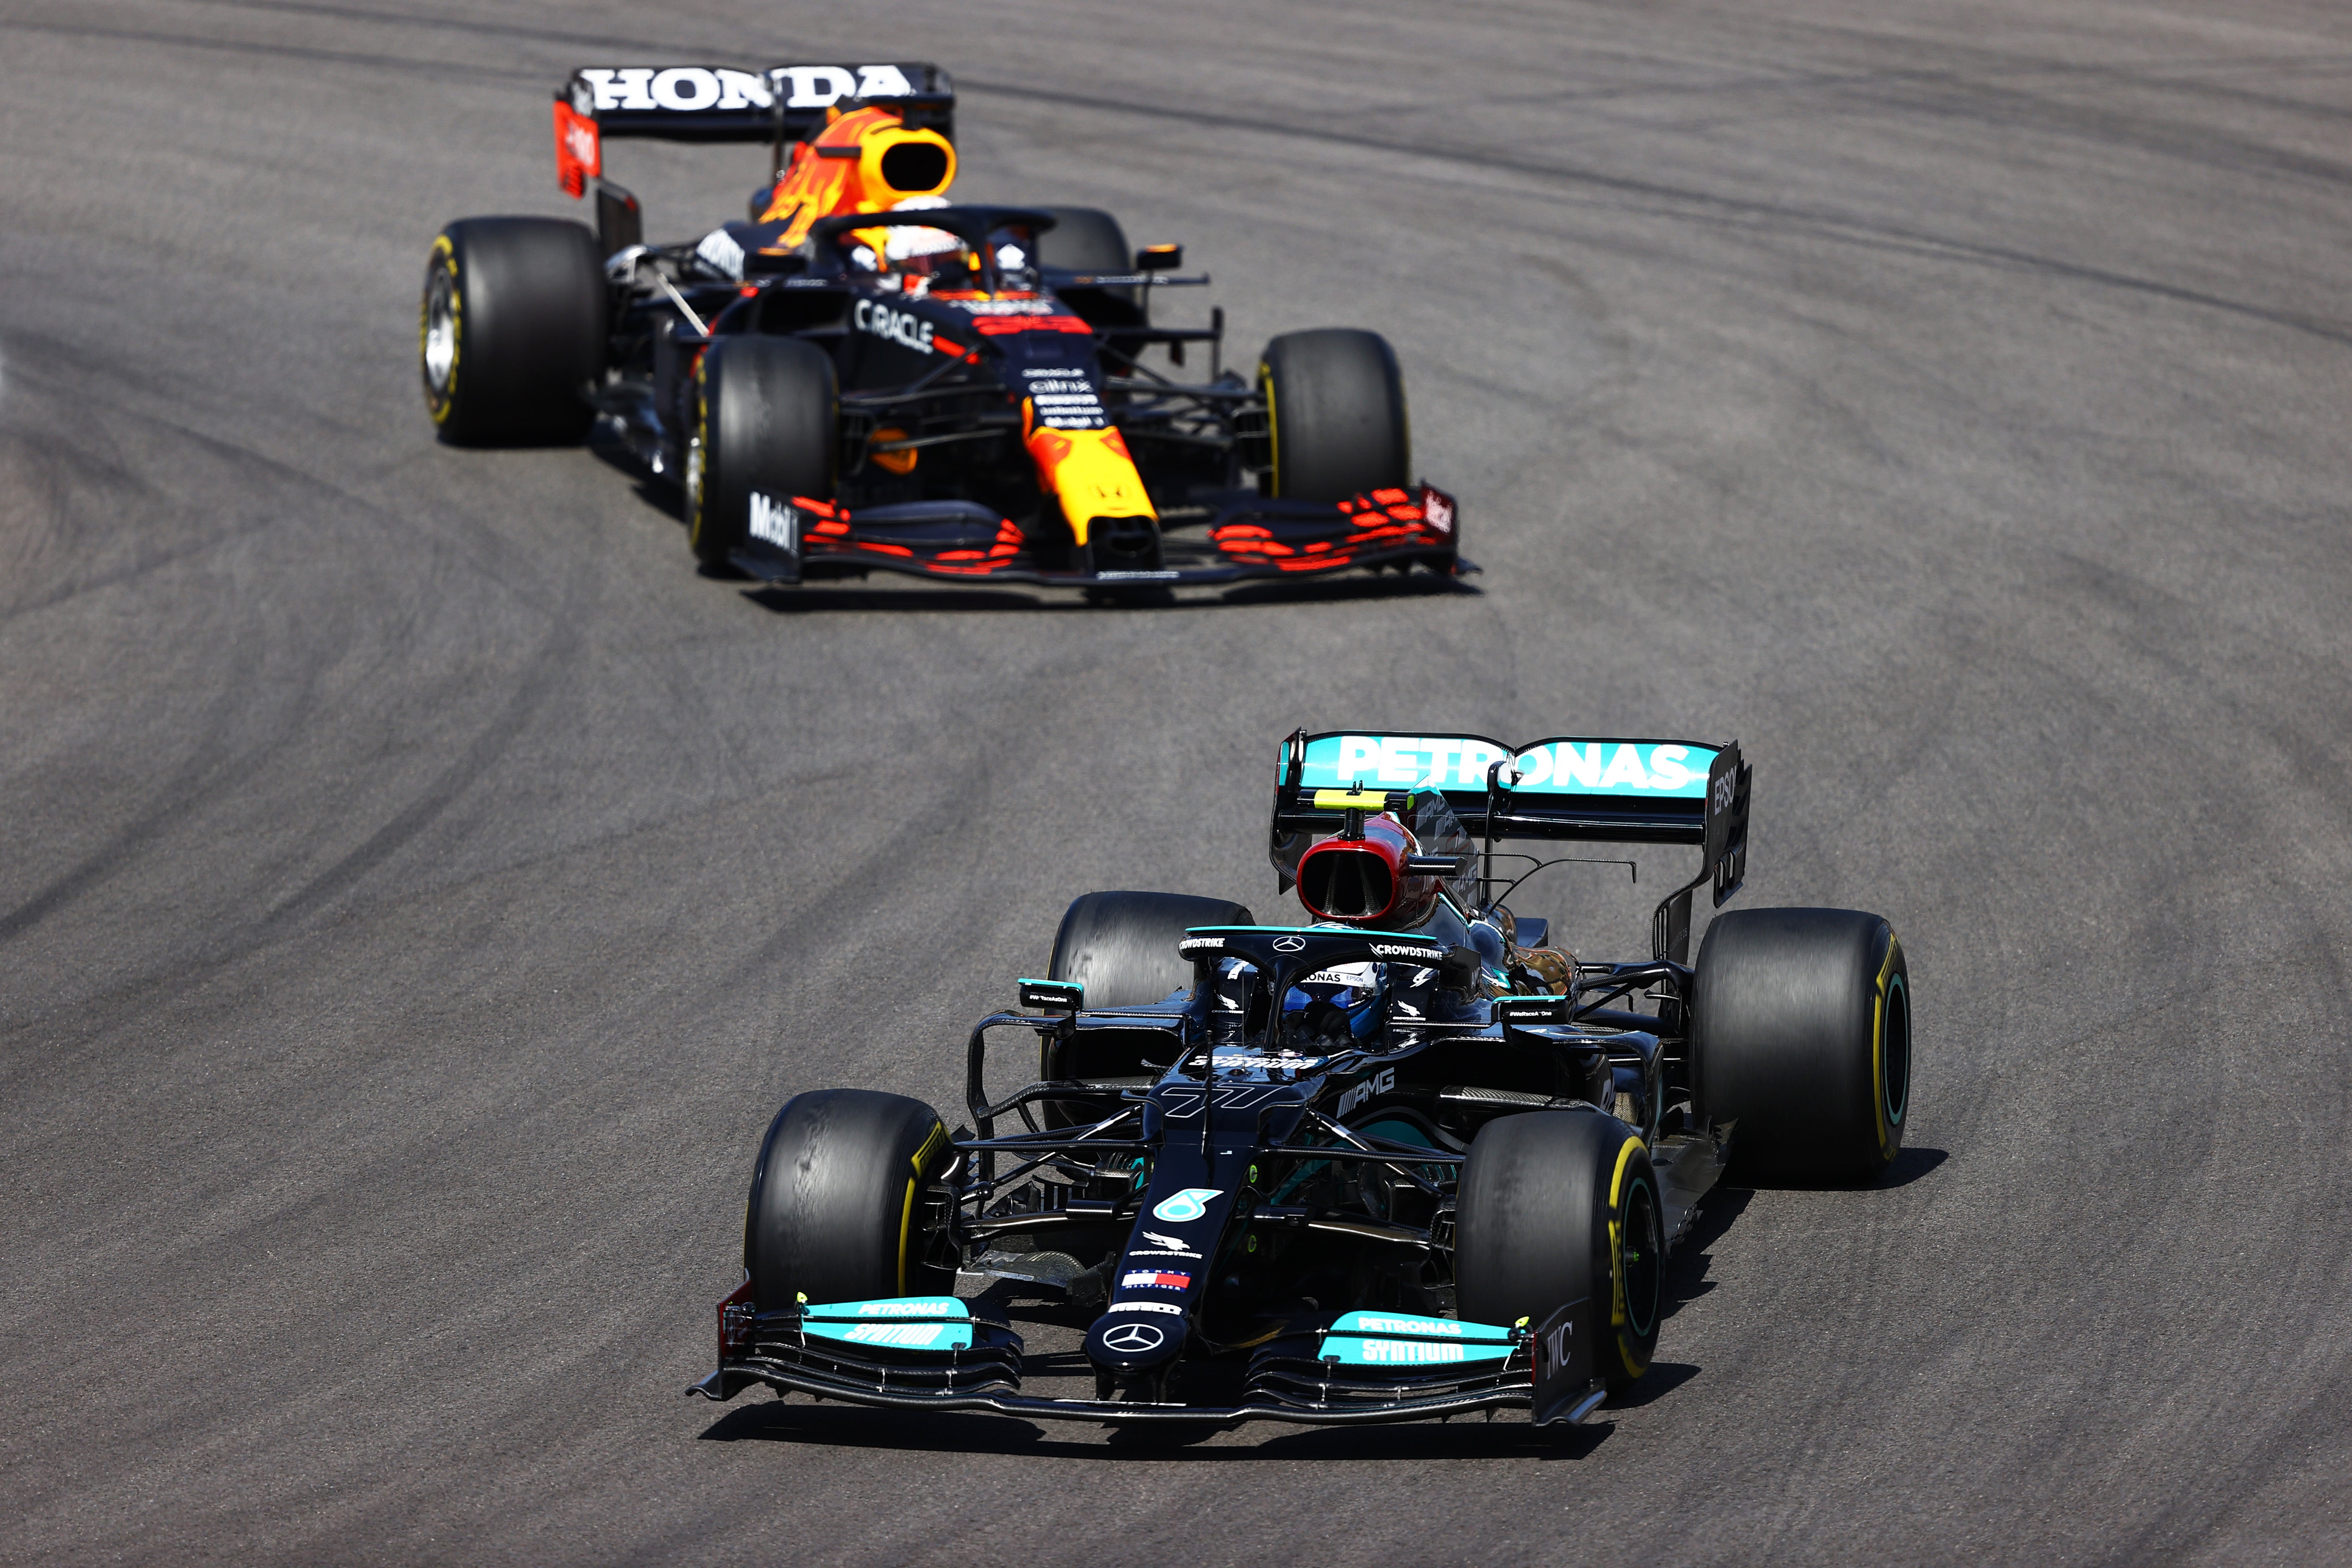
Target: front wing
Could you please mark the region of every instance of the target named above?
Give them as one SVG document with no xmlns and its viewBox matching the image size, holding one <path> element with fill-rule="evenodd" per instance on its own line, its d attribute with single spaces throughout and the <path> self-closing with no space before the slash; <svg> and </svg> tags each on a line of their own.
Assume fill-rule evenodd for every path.
<svg viewBox="0 0 2352 1568">
<path fill-rule="evenodd" d="M 799 1310 L 761 1314 L 748 1304 L 746 1289 L 719 1306 L 719 1366 L 686 1392 L 723 1403 L 755 1384 L 872 1407 L 943 1412 L 991 1412 L 1030 1418 L 1117 1423 L 1235 1425 L 1260 1420 L 1314 1426 L 1360 1426 L 1422 1420 L 1509 1407 L 1530 1407 L 1537 1426 L 1580 1423 L 1606 1396 L 1589 1348 L 1572 1330 L 1581 1301 L 1562 1308 L 1538 1327 L 1511 1331 L 1512 1348 L 1486 1362 L 1407 1367 L 1349 1365 L 1328 1352 L 1330 1331 L 1286 1337 L 1263 1346 L 1251 1359 L 1244 1403 L 1233 1405 L 1032 1395 L 1020 1392 L 1024 1348 L 1019 1335 L 1003 1323 L 973 1320 L 964 1343 L 936 1352 L 850 1343 L 808 1331 Z"/>
<path fill-rule="evenodd" d="M 1452 497 L 1424 483 L 1407 489 L 1383 489 L 1329 507 L 1274 500 L 1243 501 L 1223 509 L 1195 537 L 1190 529 L 1160 534 L 1161 565 L 1147 570 L 1073 569 L 1046 564 L 1017 525 L 974 502 L 941 501 L 850 510 L 835 502 L 799 497 L 779 500 L 754 493 L 748 540 L 730 556 L 736 567 L 769 583 L 797 584 L 809 577 L 881 570 L 940 580 L 1089 588 L 1196 585 L 1324 576 L 1353 570 L 1422 565 L 1453 576 L 1478 570 L 1458 553 L 1459 511 Z"/>
<path fill-rule="evenodd" d="M 1400 1388 L 1392 1399 L 1323 1403 L 1256 1403 L 1223 1406 L 1034 1396 L 1005 1389 L 952 1393 L 830 1377 L 798 1365 L 746 1358 L 736 1360 L 691 1386 L 688 1391 L 719 1402 L 730 1399 L 751 1383 L 873 1407 L 945 1412 L 992 1412 L 1022 1417 L 1118 1423 L 1239 1424 L 1264 1420 L 1304 1425 L 1361 1426 L 1445 1417 L 1488 1409 L 1531 1406 L 1533 1388 L 1524 1378 L 1516 1384 L 1415 1396 Z M 1594 1389 L 1567 1420 L 1579 1420 L 1601 1400 L 1601 1392 Z"/>
</svg>

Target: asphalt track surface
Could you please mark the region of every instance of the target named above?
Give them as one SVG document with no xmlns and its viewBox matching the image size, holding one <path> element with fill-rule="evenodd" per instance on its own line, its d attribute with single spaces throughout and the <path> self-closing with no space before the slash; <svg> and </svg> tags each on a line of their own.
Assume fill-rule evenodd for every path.
<svg viewBox="0 0 2352 1568">
<path fill-rule="evenodd" d="M 2352 1560 L 2352 1172 L 2346 1162 L 2352 801 L 2346 419 L 2352 365 L 2352 16 L 2325 4 L 1719 4 L 1141 7 L 908 5 L 867 15 L 765 6 L 8 0 L 0 18 L 0 1558 L 18 1562 L 2304 1562 Z M 1911 952 L 1920 1029 L 1911 1152 L 1874 1189 L 1722 1194 L 1676 1270 L 1657 1373 L 1565 1444 L 1512 1420 L 1346 1434 L 1255 1426 L 1171 1451 L 1085 1427 L 679 1397 L 707 1365 L 758 1133 L 787 1094 L 842 1083 L 958 1101 L 961 1027 L 1036 969 L 1068 898 L 1128 885 L 1276 900 L 1261 839 L 1273 746 L 1296 723 L 1739 737 L 1758 768 L 1749 907 L 1814 902 L 1884 911 Z M 1409 371 L 1418 468 L 1460 492 L 1479 576 L 1465 592 L 1241 592 L 1121 612 L 1038 595 L 844 585 L 774 598 L 697 576 L 662 498 L 591 451 L 452 451 L 430 438 L 413 366 L 423 250 L 440 223 L 472 212 L 553 211 L 547 92 L 574 63 L 932 57 L 960 73 L 965 196 L 1102 205 L 1215 275 L 1241 358 L 1277 330 L 1353 322 L 1387 331 Z M 757 153 L 635 146 L 613 160 L 670 237 L 739 211 Z M 1529 900 L 1592 955 L 1638 951 L 1662 851 L 1635 889 L 1580 869 Z"/>
</svg>

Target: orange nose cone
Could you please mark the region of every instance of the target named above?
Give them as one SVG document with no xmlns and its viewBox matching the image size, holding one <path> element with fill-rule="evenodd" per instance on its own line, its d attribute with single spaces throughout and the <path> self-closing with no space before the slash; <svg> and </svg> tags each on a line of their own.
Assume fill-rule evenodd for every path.
<svg viewBox="0 0 2352 1568">
<path fill-rule="evenodd" d="M 1066 430 L 1040 427 L 1032 433 L 1026 445 L 1037 469 L 1040 487 L 1055 497 L 1077 544 L 1087 544 L 1091 525 L 1096 519 L 1140 518 L 1157 521 L 1156 509 L 1117 429 Z"/>
</svg>

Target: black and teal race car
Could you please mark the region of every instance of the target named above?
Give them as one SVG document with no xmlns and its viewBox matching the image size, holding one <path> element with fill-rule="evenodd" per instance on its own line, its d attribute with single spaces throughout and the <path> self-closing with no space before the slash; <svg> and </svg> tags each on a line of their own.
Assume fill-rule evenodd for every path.
<svg viewBox="0 0 2352 1568">
<path fill-rule="evenodd" d="M 1717 915 L 1689 963 L 1691 898 L 1703 886 L 1719 906 L 1743 881 L 1751 770 L 1735 744 L 1570 737 L 1513 747 L 1484 738 L 1331 732 L 1289 736 L 1277 768 L 1269 849 L 1286 893 L 1296 890 L 1310 923 L 1267 927 L 1235 902 L 1155 892 L 1092 892 L 1069 907 L 1044 977 L 1020 982 L 1019 1008 L 982 1018 L 968 1039 L 966 1128 L 905 1096 L 853 1089 L 798 1094 L 775 1114 L 751 1174 L 740 1287 L 719 1307 L 718 1366 L 694 1391 L 722 1401 L 754 1384 L 868 1405 L 1131 1423 L 1375 1423 L 1525 1405 L 1538 1424 L 1574 1422 L 1644 1375 L 1658 1339 L 1666 1259 L 1729 1162 L 1760 1178 L 1867 1179 L 1899 1150 L 1910 1083 L 1910 1006 L 1905 953 L 1885 919 L 1847 910 L 1779 909 Z M 1496 847 L 1516 840 L 1603 840 L 1696 847 L 1697 872 L 1657 907 L 1646 960 L 1580 963 L 1504 900 L 1538 858 Z M 990 1045 L 1008 1033 L 1035 1047 L 1034 1079 L 992 1096 Z M 1049 1354 L 1028 1342 L 1043 1331 L 1077 1342 Z M 1025 1299 L 1050 1304 L 1018 1322 L 1008 1307 Z"/>
</svg>

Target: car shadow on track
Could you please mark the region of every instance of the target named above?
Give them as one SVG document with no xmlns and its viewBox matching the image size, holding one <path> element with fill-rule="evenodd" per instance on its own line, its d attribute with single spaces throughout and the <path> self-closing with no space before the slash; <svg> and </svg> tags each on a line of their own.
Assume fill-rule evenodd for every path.
<svg viewBox="0 0 2352 1568">
<path fill-rule="evenodd" d="M 1717 1282 L 1706 1277 L 1711 1259 L 1708 1250 L 1728 1229 L 1752 1199 L 1751 1191 L 1717 1186 L 1703 1198 L 1692 1227 L 1668 1258 L 1662 1283 L 1661 1323 L 1670 1319 L 1688 1302 L 1715 1289 Z"/>
<path fill-rule="evenodd" d="M 1876 1181 L 1865 1184 L 1866 1190 L 1887 1190 L 1907 1186 L 1931 1173 L 1950 1158 L 1945 1150 L 1923 1147 L 1906 1147 L 1900 1152 Z"/>
<path fill-rule="evenodd" d="M 1874 1177 L 1861 1182 L 1834 1180 L 1818 1182 L 1775 1180 L 1768 1184 L 1780 1190 L 1824 1193 L 1842 1192 L 1864 1193 L 1905 1188 L 1934 1173 L 1951 1157 L 1945 1150 L 1916 1146 L 1901 1149 L 1893 1161 Z M 1733 1187 L 1744 1199 L 1747 1188 Z M 1716 1194 L 1710 1194 L 1709 1203 L 1717 1201 Z M 1722 1194 L 1726 1189 L 1718 1187 L 1716 1194 Z M 1738 1181 L 1736 1171 L 1730 1180 Z"/>
<path fill-rule="evenodd" d="M 1709 1191 L 1701 1202 L 1691 1229 L 1670 1257 L 1664 1278 L 1661 1321 L 1669 1319 L 1685 1304 L 1715 1289 L 1717 1282 L 1707 1277 L 1711 1258 L 1709 1248 L 1721 1238 L 1752 1201 L 1757 1189 L 1743 1184 L 1736 1173 Z M 1791 1191 L 1862 1193 L 1899 1189 L 1919 1181 L 1945 1163 L 1950 1155 L 1940 1148 L 1906 1147 L 1876 1177 L 1864 1183 L 1771 1183 L 1774 1188 Z M 1627 1404 L 1645 1404 L 1675 1386 L 1673 1383 L 1653 1389 L 1661 1363 L 1643 1384 L 1641 1396 Z"/>
</svg>

